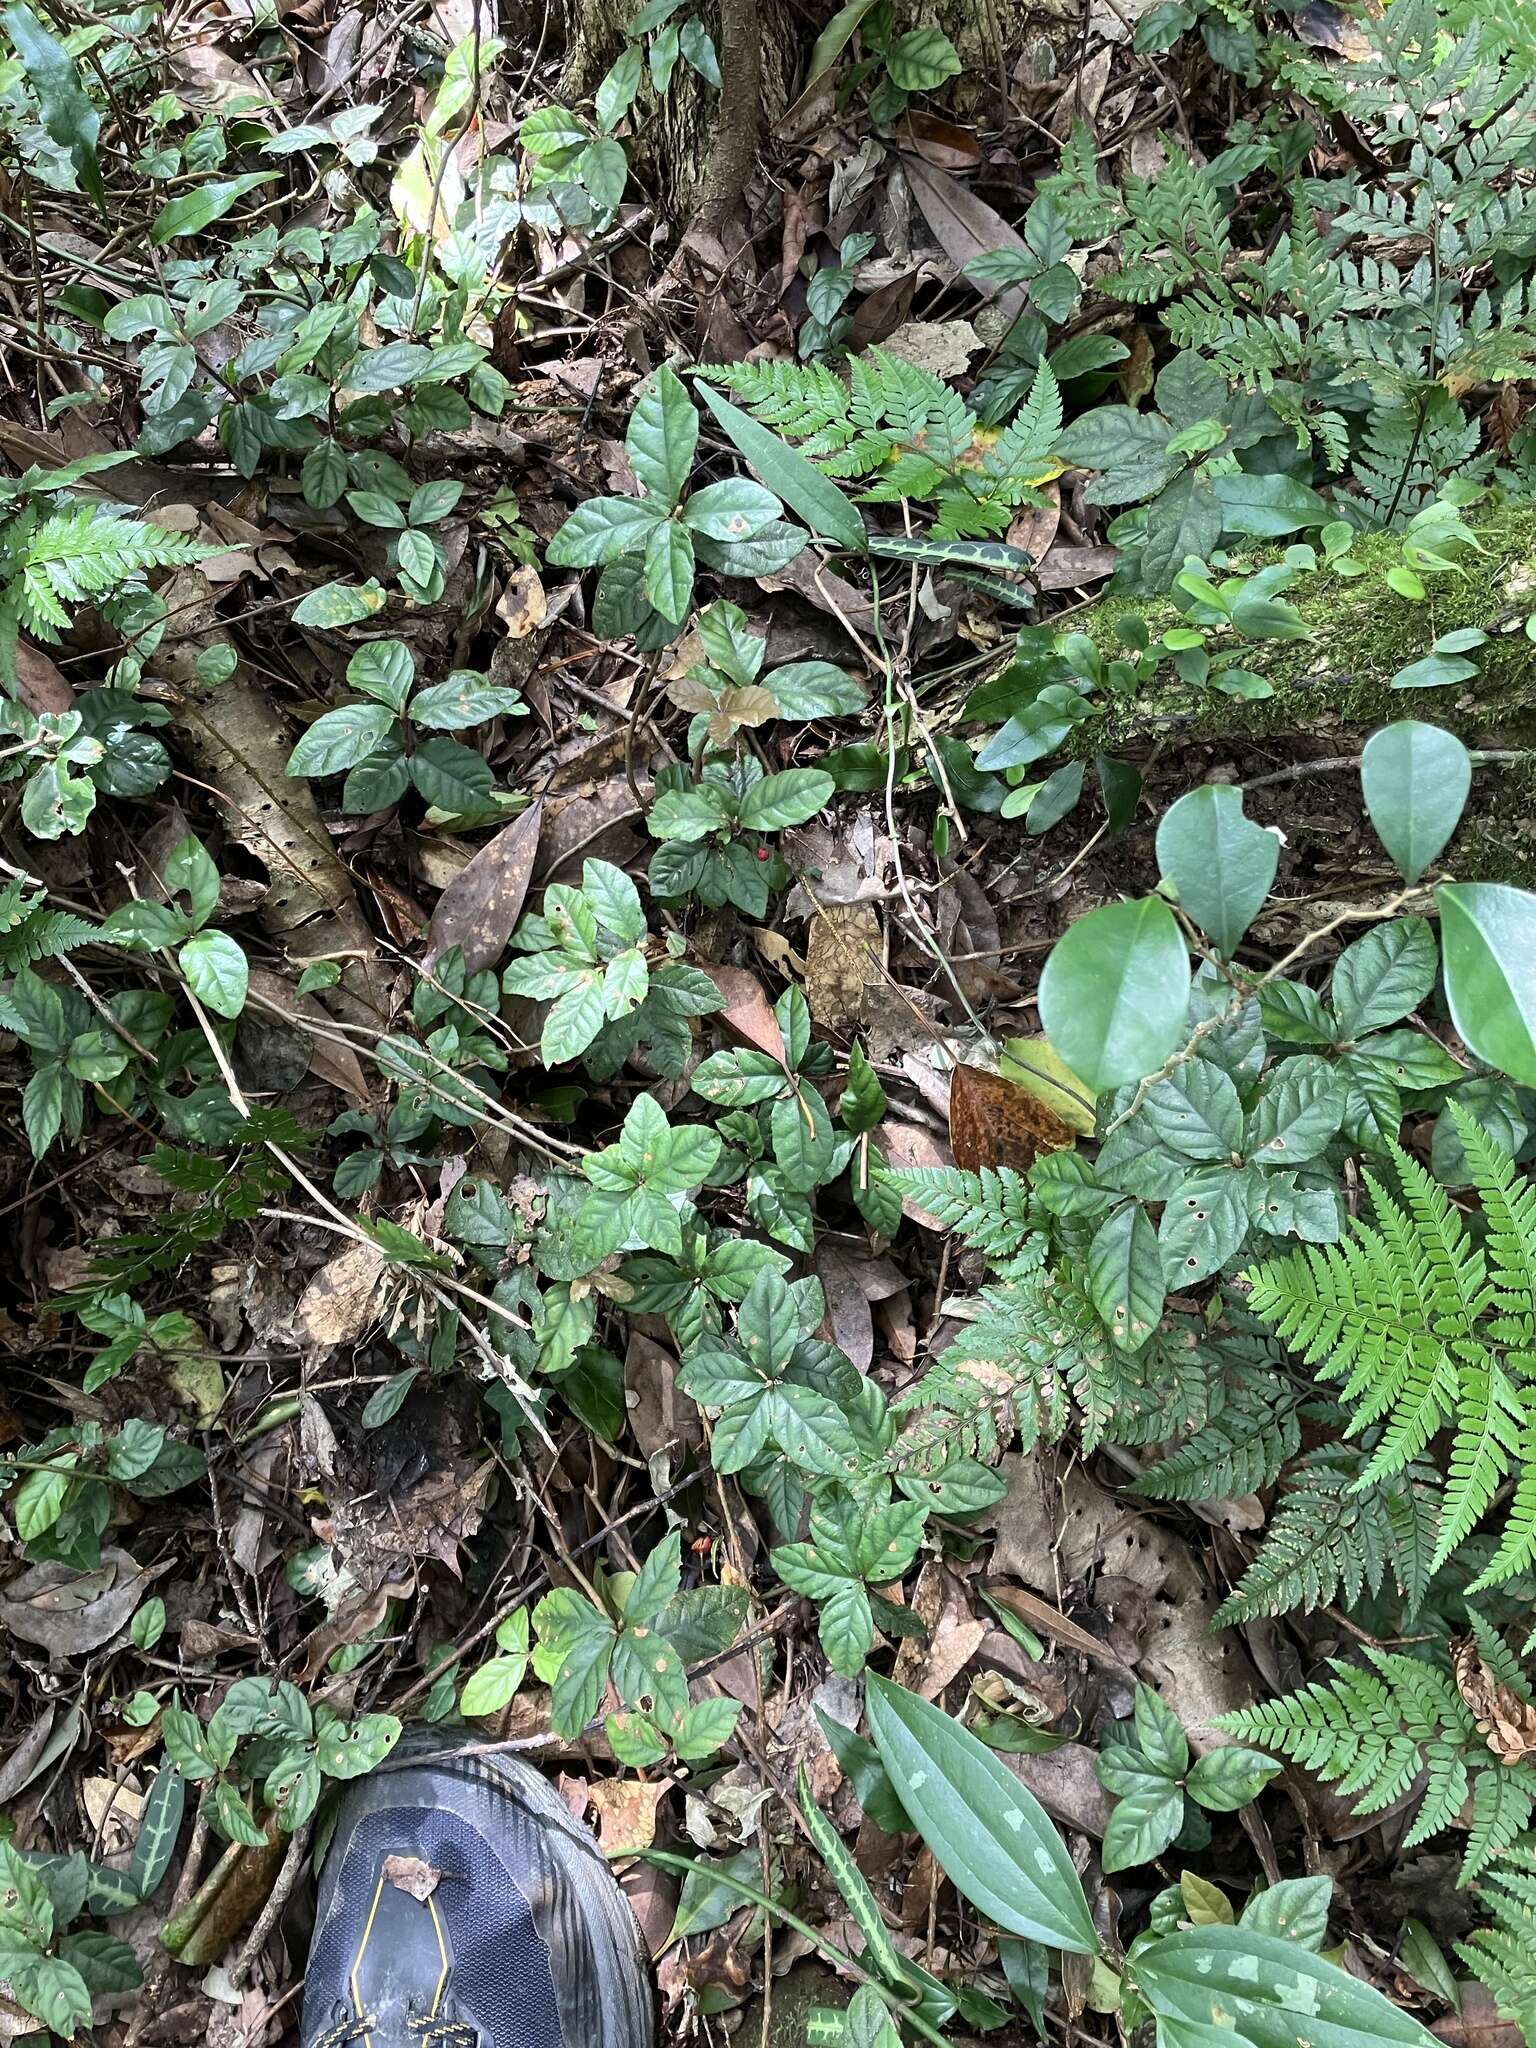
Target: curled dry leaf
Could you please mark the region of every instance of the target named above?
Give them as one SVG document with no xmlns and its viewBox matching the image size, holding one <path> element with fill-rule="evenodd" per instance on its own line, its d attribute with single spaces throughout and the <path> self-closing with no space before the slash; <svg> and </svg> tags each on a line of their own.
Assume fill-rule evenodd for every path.
<svg viewBox="0 0 1536 2048">
<path fill-rule="evenodd" d="M 1453 1647 L 1453 1667 L 1457 1685 L 1491 1751 L 1505 1764 L 1514 1765 L 1536 1755 L 1536 1707 L 1498 1679 L 1479 1653 L 1475 1638 L 1466 1638 Z"/>
</svg>

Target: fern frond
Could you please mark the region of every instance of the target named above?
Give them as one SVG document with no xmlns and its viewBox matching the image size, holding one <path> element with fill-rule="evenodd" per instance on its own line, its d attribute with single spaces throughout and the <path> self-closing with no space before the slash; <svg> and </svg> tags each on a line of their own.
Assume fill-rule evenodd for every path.
<svg viewBox="0 0 1536 2048">
<path fill-rule="evenodd" d="M 1269 1487 L 1300 1447 L 1300 1394 L 1265 1373 L 1247 1375 L 1228 1393 L 1220 1409 L 1189 1438 L 1140 1475 L 1129 1490 L 1146 1498 L 1184 1501 L 1233 1498 Z"/>
<path fill-rule="evenodd" d="M 1500 2013 L 1519 2025 L 1527 2042 L 1536 2042 L 1536 1845 L 1526 1841 L 1512 1846 L 1486 1872 L 1478 1889 L 1481 1901 L 1491 1917 L 1490 1923 L 1455 1945 L 1457 1954 L 1488 1991 Z"/>
<path fill-rule="evenodd" d="M 1342 1602 L 1347 1609 L 1367 1593 L 1379 1593 L 1390 1575 L 1411 1618 L 1428 1588 L 1439 1492 L 1436 1475 L 1426 1466 L 1415 1466 L 1363 1492 L 1359 1490 L 1361 1455 L 1343 1446 L 1328 1446 L 1311 1454 L 1297 1469 L 1271 1519 L 1258 1554 L 1215 1617 L 1217 1627 L 1296 1609 L 1308 1611 Z"/>
<path fill-rule="evenodd" d="M 100 936 L 96 927 L 71 914 L 44 908 L 44 893 L 18 877 L 0 895 L 0 969 L 14 971 L 77 949 Z"/>
<path fill-rule="evenodd" d="M 1429 1171 L 1398 1148 L 1391 1148 L 1402 1201 L 1368 1175 L 1375 1224 L 1356 1220 L 1345 1243 L 1304 1249 L 1251 1270 L 1251 1310 L 1326 1378 L 1342 1382 L 1340 1398 L 1351 1411 L 1350 1436 L 1381 1424 L 1381 1437 L 1355 1484 L 1358 1492 L 1406 1470 L 1443 1426 L 1455 1429 L 1431 1569 L 1438 1569 L 1470 1535 L 1511 1476 L 1516 1484 L 1503 1543 L 1476 1585 L 1487 1586 L 1536 1563 L 1536 1264 L 1536 1189 L 1470 1119 L 1458 1119 L 1465 1129 L 1469 1166 L 1489 1224 L 1485 1244 L 1478 1244 Z"/>
<path fill-rule="evenodd" d="M 1030 1186 L 1023 1175 L 1010 1168 L 984 1169 L 976 1174 L 953 1167 L 894 1169 L 884 1177 L 903 1198 L 912 1201 L 943 1227 L 962 1236 L 972 1247 L 998 1262 L 1018 1257 L 1029 1243 L 1032 1227 Z"/>
<path fill-rule="evenodd" d="M 1334 1785 L 1361 1813 L 1378 1812 L 1414 1792 L 1420 1804 L 1404 1845 L 1414 1845 L 1461 1819 L 1470 1796 L 1471 1820 L 1461 1879 L 1467 1883 L 1514 1841 L 1536 1802 L 1536 1766 L 1503 1764 L 1489 1748 L 1450 1676 L 1435 1665 L 1365 1646 L 1371 1669 L 1335 1661 L 1333 1678 L 1310 1685 L 1289 1696 L 1222 1716 L 1218 1725 L 1236 1738 L 1286 1757 Z"/>
</svg>

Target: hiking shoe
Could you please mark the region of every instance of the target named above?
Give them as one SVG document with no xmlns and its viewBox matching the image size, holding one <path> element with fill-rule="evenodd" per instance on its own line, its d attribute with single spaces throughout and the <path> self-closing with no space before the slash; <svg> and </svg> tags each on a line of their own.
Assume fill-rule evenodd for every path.
<svg viewBox="0 0 1536 2048">
<path fill-rule="evenodd" d="M 631 1909 L 595 1844 L 540 1773 L 508 1755 L 458 1752 L 429 1736 L 401 1746 L 389 1764 L 349 1787 L 320 1877 L 316 1927 L 307 1968 L 301 2038 L 305 2048 L 653 2048 L 654 2008 L 646 1960 Z"/>
</svg>

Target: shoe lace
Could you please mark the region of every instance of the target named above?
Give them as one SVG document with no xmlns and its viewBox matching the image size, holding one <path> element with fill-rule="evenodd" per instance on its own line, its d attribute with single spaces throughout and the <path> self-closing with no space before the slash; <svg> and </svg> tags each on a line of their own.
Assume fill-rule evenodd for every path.
<svg viewBox="0 0 1536 2048">
<path fill-rule="evenodd" d="M 466 2022 L 433 2017 L 411 2017 L 406 2020 L 407 2030 L 423 2048 L 479 2048 L 479 2030 Z M 313 2048 L 351 2048 L 351 2044 L 364 2041 L 379 2027 L 377 2014 L 349 2015 L 317 2037 Z"/>
</svg>

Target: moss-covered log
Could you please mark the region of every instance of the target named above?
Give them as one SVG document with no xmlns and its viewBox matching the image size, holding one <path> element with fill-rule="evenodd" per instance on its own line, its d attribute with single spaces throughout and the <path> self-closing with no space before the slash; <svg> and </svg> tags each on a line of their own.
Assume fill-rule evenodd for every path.
<svg viewBox="0 0 1536 2048">
<path fill-rule="evenodd" d="M 1241 664 L 1274 684 L 1274 695 L 1253 701 L 1188 687 L 1165 664 L 1154 683 L 1076 728 L 1061 750 L 1076 759 L 1107 752 L 1144 764 L 1155 751 L 1165 763 L 1187 749 L 1208 757 L 1213 746 L 1240 756 L 1247 747 L 1280 740 L 1293 761 L 1357 756 L 1368 734 L 1393 720 L 1414 717 L 1451 729 L 1471 748 L 1532 750 L 1532 759 L 1479 772 L 1457 844 L 1457 867 L 1464 875 L 1536 886 L 1536 646 L 1525 632 L 1526 618 L 1536 611 L 1536 507 L 1521 504 L 1470 516 L 1483 553 L 1461 556 L 1466 573 L 1433 576 L 1428 601 L 1402 599 L 1383 581 L 1383 572 L 1402 557 L 1400 534 L 1363 536 L 1354 552 L 1369 573 L 1349 579 L 1326 571 L 1302 576 L 1286 594 L 1311 628 L 1308 639 L 1241 643 Z M 1392 689 L 1393 675 L 1427 653 L 1435 636 L 1473 626 L 1489 637 L 1472 655 L 1480 673 L 1462 683 L 1426 689 Z M 1070 620 L 1106 651 L 1123 651 L 1115 629 L 1131 613 L 1144 619 L 1154 640 L 1180 617 L 1172 603 L 1109 596 Z"/>
</svg>

